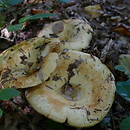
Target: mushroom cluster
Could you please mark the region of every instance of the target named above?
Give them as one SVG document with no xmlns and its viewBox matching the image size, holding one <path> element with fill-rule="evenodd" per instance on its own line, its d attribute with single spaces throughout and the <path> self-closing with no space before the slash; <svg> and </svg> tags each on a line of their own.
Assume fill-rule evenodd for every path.
<svg viewBox="0 0 130 130">
<path fill-rule="evenodd" d="M 79 127 L 89 127 L 94 125 L 101 121 L 109 111 L 111 106 L 113 102 L 115 90 L 116 88 L 113 74 L 110 71 L 97 57 L 83 52 L 81 50 L 88 47 L 89 44 L 92 37 L 93 30 L 88 24 L 82 20 L 74 19 L 70 19 L 68 20 L 58 21 L 51 24 L 43 28 L 43 29 L 38 35 L 38 37 L 25 41 L 6 50 L 0 54 L 0 81 L 5 88 L 11 87 L 20 88 L 27 88 L 25 94 L 28 101 L 33 108 L 39 113 L 55 121 L 62 123 L 67 122 L 70 126 Z"/>
</svg>

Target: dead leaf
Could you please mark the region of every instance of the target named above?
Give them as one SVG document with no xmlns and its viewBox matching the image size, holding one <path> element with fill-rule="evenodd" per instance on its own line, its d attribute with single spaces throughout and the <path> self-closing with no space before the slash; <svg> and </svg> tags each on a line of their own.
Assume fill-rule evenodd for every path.
<svg viewBox="0 0 130 130">
<path fill-rule="evenodd" d="M 114 40 L 110 39 L 105 46 L 102 51 L 101 54 L 100 60 L 103 62 L 105 61 L 111 47 L 113 43 L 113 41 Z"/>
<path fill-rule="evenodd" d="M 29 0 L 28 3 L 30 3 L 36 4 L 42 2 L 41 0 L 34 0 L 36 1 L 32 0 Z M 35 3 L 33 3 L 33 2 L 34 2 Z"/>
<path fill-rule="evenodd" d="M 119 63 L 125 70 L 125 74 L 127 74 L 130 78 L 130 55 L 128 54 L 124 54 L 120 55 L 119 59 Z"/>
<path fill-rule="evenodd" d="M 120 24 L 119 26 L 112 28 L 109 29 L 112 31 L 117 32 L 125 35 L 129 37 L 130 37 L 130 33 L 129 29 L 124 26 L 125 25 Z"/>
<path fill-rule="evenodd" d="M 5 28 L 1 30 L 1 35 L 7 37 L 5 38 L 9 38 L 12 34 L 12 32 L 8 32 L 7 28 Z"/>
<path fill-rule="evenodd" d="M 31 11 L 31 12 L 33 15 L 41 13 L 51 13 L 48 11 L 43 11 L 35 9 L 34 9 L 32 10 Z"/>
<path fill-rule="evenodd" d="M 85 7 L 85 11 L 93 18 L 99 18 L 100 16 L 103 12 L 101 8 L 100 4 L 94 4 L 96 5 L 92 5 Z"/>
</svg>

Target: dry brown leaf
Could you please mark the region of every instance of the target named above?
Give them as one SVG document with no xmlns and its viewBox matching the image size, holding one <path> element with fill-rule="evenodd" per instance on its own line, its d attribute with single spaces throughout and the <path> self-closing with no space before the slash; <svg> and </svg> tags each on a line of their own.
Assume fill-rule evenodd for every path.
<svg viewBox="0 0 130 130">
<path fill-rule="evenodd" d="M 97 18 L 100 17 L 100 16 L 103 12 L 101 8 L 100 4 L 94 4 L 96 5 L 92 5 L 85 7 L 85 11 L 93 18 Z"/>
<path fill-rule="evenodd" d="M 129 29 L 124 26 L 125 25 L 120 24 L 119 26 L 112 28 L 110 28 L 110 30 L 116 32 L 121 33 L 129 37 L 130 37 L 130 33 Z"/>
<path fill-rule="evenodd" d="M 31 12 L 33 15 L 41 13 L 51 13 L 48 11 L 43 11 L 35 9 L 36 10 L 32 9 L 34 10 L 31 10 Z"/>
<path fill-rule="evenodd" d="M 42 2 L 41 0 L 36 0 L 35 3 L 34 0 L 29 0 L 28 3 L 33 3 L 34 2 L 34 4 L 36 4 Z"/>
</svg>

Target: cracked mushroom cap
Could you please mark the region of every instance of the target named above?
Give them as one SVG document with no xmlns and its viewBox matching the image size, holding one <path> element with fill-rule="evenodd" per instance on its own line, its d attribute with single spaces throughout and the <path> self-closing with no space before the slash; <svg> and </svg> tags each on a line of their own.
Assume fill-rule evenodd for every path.
<svg viewBox="0 0 130 130">
<path fill-rule="evenodd" d="M 115 90 L 116 89 L 115 84 L 114 77 L 107 67 L 103 64 L 101 62 L 97 57 L 91 55 L 76 51 L 70 50 L 65 53 L 61 53 L 58 58 L 57 61 L 57 66 L 55 70 L 51 75 L 49 79 L 40 85 L 37 86 L 32 88 L 28 88 L 26 92 L 26 97 L 31 106 L 39 113 L 55 121 L 62 123 L 67 122 L 70 126 L 79 127 L 89 127 L 94 125 L 101 121 L 105 116 L 108 112 L 113 102 Z"/>
<path fill-rule="evenodd" d="M 56 66 L 56 59 L 58 58 L 58 54 L 54 53 L 55 52 L 51 53 L 52 47 L 53 49 L 53 44 L 58 44 L 56 43 L 60 41 L 59 40 L 54 38 L 52 39 L 47 39 L 40 37 L 42 38 L 33 38 L 29 40 L 24 41 L 20 43 L 9 48 L 2 53 L 0 55 L 0 66 L 1 64 L 0 73 L 0 81 L 5 88 L 15 87 L 16 88 L 25 88 L 29 87 L 34 86 L 41 83 L 49 77 L 51 72 L 53 72 Z M 47 66 L 49 68 L 48 73 L 46 70 Z"/>
<path fill-rule="evenodd" d="M 79 51 L 83 49 L 83 48 L 87 48 L 89 44 L 92 37 L 92 33 L 93 31 L 91 27 L 85 21 L 77 19 L 70 19 L 66 20 L 58 21 L 52 23 L 45 27 L 43 29 L 38 35 L 38 37 L 43 37 L 43 36 L 48 38 L 55 37 L 59 39 L 61 43 L 56 46 L 56 50 L 57 52 L 61 52 L 63 49 L 67 48 L 71 50 L 77 50 Z"/>
</svg>

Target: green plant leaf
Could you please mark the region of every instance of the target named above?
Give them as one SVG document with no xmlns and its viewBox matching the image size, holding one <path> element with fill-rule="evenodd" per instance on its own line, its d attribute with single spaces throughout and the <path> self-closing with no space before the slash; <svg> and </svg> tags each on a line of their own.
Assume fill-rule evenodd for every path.
<svg viewBox="0 0 130 130">
<path fill-rule="evenodd" d="M 117 85 L 117 90 L 116 90 L 119 95 L 128 101 L 130 101 L 130 79 L 126 80 L 128 81 L 122 82 L 117 82 L 116 87 Z"/>
<path fill-rule="evenodd" d="M 22 3 L 24 1 L 22 0 L 6 0 L 8 4 L 12 5 L 16 5 Z"/>
<path fill-rule="evenodd" d="M 4 9 L 5 8 L 9 8 L 10 6 L 19 4 L 23 2 L 23 0 L 0 0 L 0 11 Z"/>
<path fill-rule="evenodd" d="M 17 90 L 12 88 L 6 88 L 4 89 L 0 89 L 0 100 L 9 100 L 13 97 L 17 96 L 21 93 Z"/>
<path fill-rule="evenodd" d="M 67 4 L 71 2 L 70 0 L 58 0 L 58 3 L 63 3 Z"/>
<path fill-rule="evenodd" d="M 111 115 L 109 113 L 105 116 L 107 117 L 104 117 L 102 121 L 100 123 L 101 126 L 111 126 L 111 122 L 110 124 L 111 119 Z"/>
<path fill-rule="evenodd" d="M 114 69 L 116 69 L 122 72 L 125 72 L 126 70 L 123 66 L 119 65 L 118 65 L 114 67 L 116 68 Z"/>
<path fill-rule="evenodd" d="M 2 117 L 3 113 L 2 109 L 0 109 L 0 117 Z"/>
<path fill-rule="evenodd" d="M 20 21 L 17 22 L 21 23 L 25 22 L 29 20 L 37 19 L 41 18 L 45 18 L 53 16 L 58 16 L 56 14 L 46 13 L 41 13 L 39 14 L 38 14 L 30 16 L 24 17 L 18 20 Z"/>
<path fill-rule="evenodd" d="M 0 6 L 0 11 L 3 10 L 2 6 L 1 8 Z"/>
<path fill-rule="evenodd" d="M 4 4 L 3 0 L 0 0 L 0 11 L 4 9 L 5 7 L 5 2 Z"/>
<path fill-rule="evenodd" d="M 2 12 L 0 12 L 0 28 L 5 24 L 5 20 L 6 18 L 4 13 Z"/>
<path fill-rule="evenodd" d="M 130 117 L 128 117 L 122 121 L 120 125 L 120 129 L 123 130 L 129 130 L 130 128 Z"/>
<path fill-rule="evenodd" d="M 22 24 L 18 24 L 6 27 L 9 32 L 17 30 L 22 28 L 24 24 L 25 23 L 20 23 Z"/>
<path fill-rule="evenodd" d="M 19 4 L 23 2 L 23 0 L 0 0 L 0 4 L 2 4 L 3 6 L 3 4 L 8 6 L 9 5 L 15 5 Z"/>
</svg>

